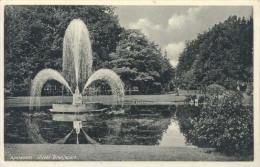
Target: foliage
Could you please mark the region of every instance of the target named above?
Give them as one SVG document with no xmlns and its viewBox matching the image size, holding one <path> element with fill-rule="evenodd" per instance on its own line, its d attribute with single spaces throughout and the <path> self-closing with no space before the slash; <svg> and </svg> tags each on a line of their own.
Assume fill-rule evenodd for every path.
<svg viewBox="0 0 260 167">
<path fill-rule="evenodd" d="M 224 94 L 220 97 L 218 99 L 214 98 L 208 98 L 206 103 L 203 107 L 199 115 L 194 119 L 193 123 L 193 128 L 188 132 L 191 137 L 189 141 L 198 146 L 203 147 L 203 146 L 216 148 L 219 151 L 232 154 L 243 155 L 253 155 L 253 110 L 252 106 L 242 106 L 242 97 L 240 93 L 234 92 L 229 92 Z"/>
<path fill-rule="evenodd" d="M 109 6 L 18 6 L 5 6 L 5 19 L 4 26 L 5 36 L 4 40 L 5 48 L 5 88 L 11 91 L 15 96 L 20 95 L 28 95 L 30 87 L 31 81 L 39 71 L 45 68 L 50 68 L 61 71 L 62 59 L 62 44 L 65 31 L 70 21 L 75 18 L 80 18 L 86 23 L 90 33 L 94 58 L 94 67 L 99 68 L 102 61 L 108 60 L 108 54 L 114 51 L 119 40 L 119 35 L 122 30 L 118 22 L 118 18 L 114 13 L 114 8 Z"/>
<path fill-rule="evenodd" d="M 246 20 L 245 18 L 239 18 L 235 16 L 230 16 L 227 20 L 222 23 L 217 24 L 206 32 L 198 35 L 197 39 L 191 41 L 187 41 L 185 49 L 180 55 L 176 73 L 177 73 L 177 81 L 180 87 L 188 89 L 202 89 L 208 85 L 216 83 L 222 85 L 227 89 L 236 89 L 238 83 L 253 83 L 253 19 Z"/>
<path fill-rule="evenodd" d="M 108 67 L 111 68 L 118 73 L 125 84 L 127 88 L 138 87 L 140 92 L 145 94 L 152 93 L 160 93 L 164 87 L 164 84 L 170 83 L 170 82 L 174 75 L 174 71 L 167 58 L 163 57 L 158 45 L 148 40 L 146 36 L 138 30 L 124 30 L 120 36 L 120 40 L 115 52 L 110 54 L 111 60 L 110 62 L 106 62 Z"/>
<path fill-rule="evenodd" d="M 114 7 L 108 6 L 5 6 L 5 22 L 4 22 L 5 36 L 4 40 L 5 46 L 5 89 L 10 92 L 15 96 L 28 95 L 30 89 L 31 81 L 39 71 L 46 68 L 50 68 L 61 71 L 62 59 L 62 44 L 65 31 L 70 21 L 75 18 L 80 18 L 86 23 L 90 33 L 94 58 L 93 63 L 94 70 L 105 67 L 109 67 L 119 74 L 125 83 L 127 88 L 132 88 L 137 86 L 142 93 L 159 93 L 165 89 L 173 77 L 173 70 L 167 58 L 162 56 L 159 47 L 155 44 L 147 39 L 143 34 L 136 30 L 123 30 L 119 25 L 117 16 L 114 13 Z"/>
<path fill-rule="evenodd" d="M 206 96 L 204 95 L 200 96 L 198 96 L 198 103 L 200 104 L 205 102 L 206 98 Z"/>
<path fill-rule="evenodd" d="M 216 96 L 223 95 L 226 91 L 226 90 L 223 86 L 216 84 L 212 84 L 208 86 L 207 85 L 206 92 L 209 96 Z"/>
</svg>

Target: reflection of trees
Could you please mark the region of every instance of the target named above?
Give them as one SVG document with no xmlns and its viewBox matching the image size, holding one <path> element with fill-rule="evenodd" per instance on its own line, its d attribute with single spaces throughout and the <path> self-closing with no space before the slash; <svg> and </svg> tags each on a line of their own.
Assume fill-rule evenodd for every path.
<svg viewBox="0 0 260 167">
<path fill-rule="evenodd" d="M 70 133 L 73 128 L 72 122 L 60 122 L 50 121 L 49 123 L 47 122 L 41 122 L 40 127 L 40 133 L 41 135 L 47 142 L 52 143 L 57 142 L 55 141 L 59 140 L 64 137 L 68 134 Z"/>
<path fill-rule="evenodd" d="M 55 122 L 51 120 L 51 114 L 44 111 L 46 111 L 45 107 L 42 107 L 40 112 L 36 112 L 30 113 L 28 107 L 21 107 L 17 108 L 5 108 L 5 142 L 8 143 L 54 143 L 55 141 L 64 137 L 69 133 L 68 131 L 72 129 L 72 125 L 68 123 L 62 122 Z"/>
<path fill-rule="evenodd" d="M 119 134 L 119 137 L 117 141 L 117 144 L 121 144 L 142 145 L 154 145 L 158 144 L 159 140 L 161 140 L 163 133 L 167 128 L 170 123 L 170 118 L 163 118 L 160 116 L 156 118 L 148 117 L 141 117 L 133 120 L 129 119 L 122 123 L 121 130 Z"/>
<path fill-rule="evenodd" d="M 163 133 L 168 127 L 170 123 L 170 117 L 164 115 L 169 115 L 169 110 L 168 106 L 132 106 L 126 109 L 126 114 L 122 116 L 117 116 L 115 115 L 111 117 L 104 116 L 101 120 L 100 118 L 95 119 L 90 122 L 85 122 L 84 129 L 87 133 L 87 134 L 98 142 L 103 144 L 134 145 L 153 145 L 158 144 L 158 141 L 161 140 Z"/>
<path fill-rule="evenodd" d="M 71 131 L 73 127 L 71 122 L 60 122 L 52 121 L 52 117 L 50 113 L 44 111 L 47 111 L 47 108 L 42 107 L 40 112 L 35 112 L 32 114 L 27 114 L 26 118 L 25 119 L 25 123 L 27 130 L 29 136 L 34 143 L 54 143 L 67 135 Z"/>
<path fill-rule="evenodd" d="M 4 123 L 5 121 L 4 132 L 4 139 L 5 143 L 32 143 L 32 141 L 30 138 L 29 132 L 27 130 L 26 121 L 28 117 L 28 113 L 23 113 L 22 111 L 26 108 L 24 107 L 20 108 L 5 108 Z"/>
<path fill-rule="evenodd" d="M 200 109 L 200 107 L 193 106 L 189 105 L 179 105 L 176 114 L 176 119 L 177 119 L 179 123 L 180 131 L 185 137 L 187 142 L 190 143 L 194 144 L 194 141 L 197 141 L 193 138 L 195 137 L 190 133 L 190 130 L 194 128 L 194 127 L 193 123 L 195 118 L 199 115 Z"/>
</svg>

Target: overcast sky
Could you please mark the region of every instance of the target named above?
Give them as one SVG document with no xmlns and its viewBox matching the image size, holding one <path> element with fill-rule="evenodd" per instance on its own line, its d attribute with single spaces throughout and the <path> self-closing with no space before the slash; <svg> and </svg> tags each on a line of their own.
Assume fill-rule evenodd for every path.
<svg viewBox="0 0 260 167">
<path fill-rule="evenodd" d="M 143 33 L 148 36 L 148 38 L 156 42 L 161 48 L 163 53 L 166 48 L 170 61 L 172 65 L 175 66 L 177 65 L 179 55 L 185 47 L 185 41 L 195 39 L 199 33 L 202 33 L 212 27 L 216 24 L 225 20 L 231 15 L 236 15 L 242 17 L 249 18 L 252 12 L 252 7 L 229 7 L 225 6 L 213 7 L 187 6 L 183 7 L 175 6 L 117 6 L 116 13 L 119 17 L 119 21 L 121 25 L 127 29 L 141 29 Z"/>
</svg>

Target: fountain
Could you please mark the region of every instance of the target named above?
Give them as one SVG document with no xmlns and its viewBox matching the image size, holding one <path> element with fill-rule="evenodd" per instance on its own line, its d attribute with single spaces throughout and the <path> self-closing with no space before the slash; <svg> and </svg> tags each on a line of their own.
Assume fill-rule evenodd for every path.
<svg viewBox="0 0 260 167">
<path fill-rule="evenodd" d="M 65 121 L 73 122 L 73 130 L 62 139 L 55 142 L 56 143 L 65 143 L 67 139 L 75 129 L 77 136 L 77 144 L 79 144 L 78 137 L 81 130 L 82 130 L 87 141 L 92 144 L 98 144 L 95 140 L 91 139 L 82 128 L 82 121 L 86 121 L 82 115 L 77 115 L 76 113 L 93 112 L 103 112 L 107 108 L 97 109 L 98 103 L 89 102 L 87 103 L 83 103 L 82 95 L 85 95 L 85 91 L 89 88 L 91 84 L 98 80 L 103 80 L 107 82 L 111 88 L 113 97 L 117 104 L 119 103 L 123 104 L 124 94 L 124 85 L 120 78 L 116 73 L 109 69 L 101 69 L 93 73 L 92 72 L 92 66 L 93 62 L 91 44 L 87 27 L 81 19 L 73 19 L 66 30 L 63 42 L 63 55 L 62 74 L 55 70 L 51 69 L 44 69 L 37 74 L 32 82 L 31 91 L 30 106 L 31 110 L 34 107 L 39 108 L 41 105 L 41 92 L 44 85 L 48 80 L 55 80 L 62 84 L 73 96 L 73 100 L 72 104 L 52 104 L 52 109 L 49 110 L 53 113 L 53 121 Z M 46 142 L 38 134 L 35 130 L 30 130 L 31 133 L 34 139 L 41 143 Z M 37 127 L 32 125 L 28 127 Z M 73 115 L 67 113 L 74 113 Z"/>
<path fill-rule="evenodd" d="M 41 91 L 45 82 L 49 80 L 55 80 L 61 83 L 73 95 L 73 100 L 72 104 L 53 104 L 52 112 L 80 112 L 97 111 L 93 108 L 95 105 L 95 103 L 83 103 L 82 99 L 82 95 L 84 95 L 86 89 L 93 83 L 98 80 L 103 80 L 107 82 L 111 88 L 114 99 L 117 103 L 123 102 L 124 96 L 124 85 L 120 78 L 116 73 L 111 70 L 107 69 L 101 69 L 97 71 L 92 74 L 92 66 L 93 62 L 92 57 L 92 52 L 88 29 L 82 20 L 78 19 L 73 19 L 66 30 L 65 35 L 63 41 L 63 54 L 62 75 L 57 71 L 50 69 L 45 69 L 39 72 L 35 77 L 32 83 L 31 92 L 30 107 L 32 108 L 35 106 L 40 108 L 40 103 Z"/>
</svg>

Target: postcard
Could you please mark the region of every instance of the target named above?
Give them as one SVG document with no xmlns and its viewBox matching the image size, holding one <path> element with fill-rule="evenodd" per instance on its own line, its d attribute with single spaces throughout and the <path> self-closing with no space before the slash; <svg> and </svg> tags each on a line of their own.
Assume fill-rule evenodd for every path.
<svg viewBox="0 0 260 167">
<path fill-rule="evenodd" d="M 224 166 L 259 166 L 259 60 L 259 1 L 254 0 L 240 1 L 156 1 L 46 1 L 7 1 L 1 1 L 1 57 L 1 116 L 0 143 L 1 149 L 0 166 L 43 166 L 47 165 L 68 166 L 74 165 L 95 166 L 199 166 L 203 165 Z"/>
</svg>

